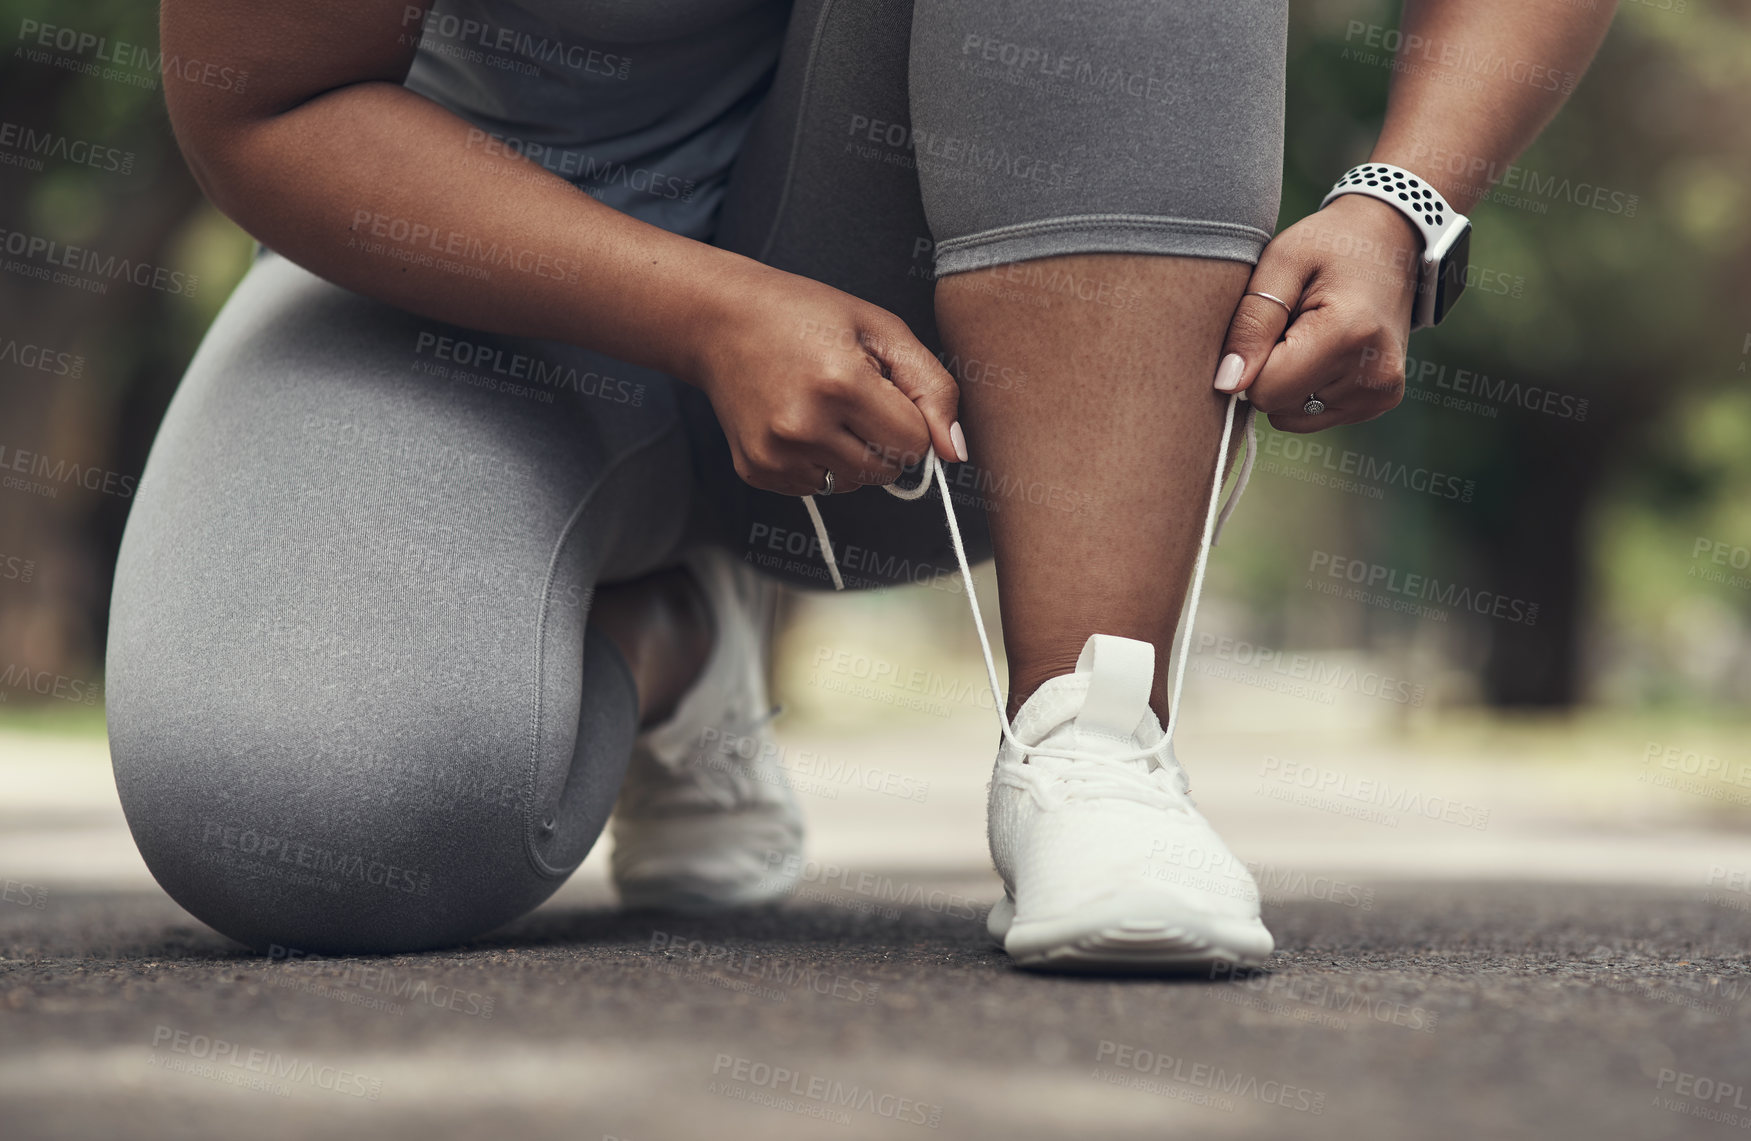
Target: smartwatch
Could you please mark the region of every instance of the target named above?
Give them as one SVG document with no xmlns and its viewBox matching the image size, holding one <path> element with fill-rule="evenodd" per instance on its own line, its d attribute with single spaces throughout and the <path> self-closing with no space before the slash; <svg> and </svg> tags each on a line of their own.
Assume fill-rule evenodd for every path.
<svg viewBox="0 0 1751 1141">
<path fill-rule="evenodd" d="M 1319 204 L 1321 209 L 1342 194 L 1363 194 L 1394 206 L 1409 219 L 1424 239 L 1411 326 L 1412 330 L 1438 325 L 1465 289 L 1469 261 L 1470 219 L 1454 211 L 1439 192 L 1408 170 L 1386 163 L 1365 163 L 1349 170 Z"/>
</svg>

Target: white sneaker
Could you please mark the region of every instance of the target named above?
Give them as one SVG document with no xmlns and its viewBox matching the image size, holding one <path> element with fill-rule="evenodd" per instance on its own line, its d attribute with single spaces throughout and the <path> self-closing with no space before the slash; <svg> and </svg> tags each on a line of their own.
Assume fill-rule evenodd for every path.
<svg viewBox="0 0 1751 1141">
<path fill-rule="evenodd" d="M 1259 892 L 1249 872 L 1228 850 L 1188 797 L 1189 784 L 1149 703 L 1155 651 L 1147 642 L 1096 634 L 1087 641 L 1074 673 L 1047 680 L 1019 711 L 1011 729 L 1021 749 L 1006 739 L 999 751 L 989 797 L 989 836 L 993 859 L 1008 891 L 988 915 L 988 931 L 1021 966 L 1069 970 L 1193 971 L 1221 964 L 1256 965 L 1272 952 L 1273 940 L 1259 918 Z"/>
<path fill-rule="evenodd" d="M 1249 871 L 1232 856 L 1190 800 L 1188 782 L 1149 703 L 1155 650 L 1145 642 L 1103 635 L 1089 637 L 1073 674 L 1049 680 L 1022 707 L 1013 726 L 1005 716 L 994 658 L 941 459 L 932 451 L 916 486 L 884 488 L 902 499 L 919 499 L 938 478 L 945 517 L 1003 732 L 989 799 L 989 844 L 1007 893 L 988 914 L 988 931 L 1020 965 L 1063 969 L 1167 971 L 1259 963 L 1273 951 L 1273 940 L 1259 918 L 1259 895 Z M 1248 482 L 1257 454 L 1254 408 L 1238 393 L 1229 398 L 1184 613 L 1170 700 L 1170 730 L 1176 728 L 1187 655 L 1210 551 Z M 844 586 L 825 525 L 812 495 L 803 498 L 835 588 Z M 1228 504 L 1220 506 L 1225 466 L 1237 418 L 1244 437 L 1243 456 Z"/>
<path fill-rule="evenodd" d="M 714 645 L 700 676 L 669 719 L 639 736 L 611 821 L 611 873 L 625 907 L 699 912 L 758 905 L 785 897 L 796 884 L 780 870 L 801 862 L 782 858 L 802 852 L 803 823 L 765 727 L 773 715 L 765 680 L 766 641 L 777 588 L 724 552 L 704 550 L 685 561 L 705 595 L 715 623 Z"/>
</svg>

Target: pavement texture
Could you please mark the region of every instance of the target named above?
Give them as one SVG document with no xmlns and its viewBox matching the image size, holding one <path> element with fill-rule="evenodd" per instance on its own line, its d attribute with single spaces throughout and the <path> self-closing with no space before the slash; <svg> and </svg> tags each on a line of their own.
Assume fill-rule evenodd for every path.
<svg viewBox="0 0 1751 1141">
<path fill-rule="evenodd" d="M 783 740 L 820 864 L 784 906 L 732 917 L 693 919 L 618 911 L 598 851 L 550 903 L 469 946 L 418 955 L 287 963 L 249 952 L 196 922 L 159 891 L 131 848 L 99 737 L 0 736 L 0 1136 L 11 1138 L 750 1138 L 1686 1138 L 1736 1135 L 1751 1121 L 1751 842 L 1729 787 L 1686 779 L 1683 756 L 1629 734 L 1542 768 L 1518 768 L 1497 740 L 1476 738 L 1444 751 L 1355 727 L 1278 732 L 1257 716 L 1247 732 L 1184 734 L 1199 801 L 1262 881 L 1279 950 L 1265 970 L 1237 978 L 1164 980 L 1039 975 L 1018 971 L 986 941 L 982 917 L 1001 889 L 983 854 L 982 805 L 992 726 L 975 708 L 922 724 L 897 721 L 866 731 L 788 729 Z M 870 782 L 844 776 L 866 762 L 911 779 Z"/>
<path fill-rule="evenodd" d="M 1165 981 L 1024 975 L 988 944 L 977 920 L 925 905 L 859 915 L 855 893 L 832 893 L 756 915 L 702 921 L 619 914 L 607 905 L 554 907 L 456 951 L 377 959 L 273 964 L 196 925 L 165 899 L 96 893 L 54 899 L 54 915 L 14 907 L 0 921 L 6 955 L 4 1095 L 8 1137 L 776 1138 L 961 1137 L 1668 1138 L 1730 1134 L 1751 1066 L 1751 973 L 1743 964 L 1751 916 L 1650 888 L 1444 884 L 1376 889 L 1367 910 L 1315 900 L 1271 906 L 1266 919 L 1284 947 L 1266 970 L 1240 979 Z M 950 898 L 991 894 L 987 881 L 911 879 Z M 258 1079 L 272 1065 L 290 1078 Z"/>
</svg>

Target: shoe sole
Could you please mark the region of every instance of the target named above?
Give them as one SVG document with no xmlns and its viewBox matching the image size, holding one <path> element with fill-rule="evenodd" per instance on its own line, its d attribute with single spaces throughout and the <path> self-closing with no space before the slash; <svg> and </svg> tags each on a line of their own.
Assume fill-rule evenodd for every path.
<svg viewBox="0 0 1751 1141">
<path fill-rule="evenodd" d="M 666 911 L 693 914 L 705 914 L 774 905 L 790 898 L 800 881 L 800 873 L 787 873 L 781 865 L 757 877 L 727 878 L 678 869 L 665 872 L 647 867 L 642 875 L 636 868 L 614 868 L 613 880 L 623 909 Z"/>
<path fill-rule="evenodd" d="M 1115 896 L 1092 905 L 1075 915 L 1016 923 L 1014 902 L 1007 895 L 993 906 L 987 922 L 988 932 L 1021 968 L 1072 972 L 1182 974 L 1205 973 L 1220 965 L 1232 968 L 1262 965 L 1274 948 L 1274 941 L 1260 920 L 1233 920 L 1201 915 L 1164 917 L 1159 898 L 1132 903 Z"/>
<path fill-rule="evenodd" d="M 628 911 L 657 911 L 691 915 L 707 915 L 731 911 L 764 907 L 784 902 L 795 888 L 795 881 L 761 881 L 755 884 L 730 887 L 720 884 L 707 884 L 693 879 L 653 879 L 632 884 L 616 883 L 622 909 Z"/>
<path fill-rule="evenodd" d="M 765 810 L 754 813 L 700 814 L 638 821 L 636 839 L 622 833 L 614 835 L 615 851 L 610 861 L 610 874 L 624 909 L 669 911 L 700 914 L 771 905 L 789 898 L 800 881 L 801 869 L 794 857 L 802 853 L 801 823 L 775 819 Z M 715 853 L 731 853 L 728 860 L 713 857 Z"/>
</svg>

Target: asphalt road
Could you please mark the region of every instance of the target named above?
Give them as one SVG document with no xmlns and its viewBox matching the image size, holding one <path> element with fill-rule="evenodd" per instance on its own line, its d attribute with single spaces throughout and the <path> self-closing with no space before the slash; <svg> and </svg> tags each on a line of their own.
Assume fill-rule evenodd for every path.
<svg viewBox="0 0 1751 1141">
<path fill-rule="evenodd" d="M 1162 981 L 1022 974 L 986 943 L 979 916 L 997 891 L 987 872 L 932 876 L 899 870 L 890 886 L 861 894 L 822 889 L 765 913 L 705 921 L 621 914 L 599 896 L 555 905 L 464 949 L 420 955 L 289 964 L 243 951 L 151 892 L 55 892 L 43 902 L 0 901 L 0 1132 L 9 1138 L 584 1138 L 660 1139 L 933 1137 L 1665 1138 L 1734 1136 L 1751 1116 L 1751 979 L 1745 963 L 1751 912 L 1680 888 L 1490 883 L 1389 884 L 1328 901 L 1295 898 L 1266 910 L 1281 948 L 1267 970 L 1241 979 Z"/>
</svg>

